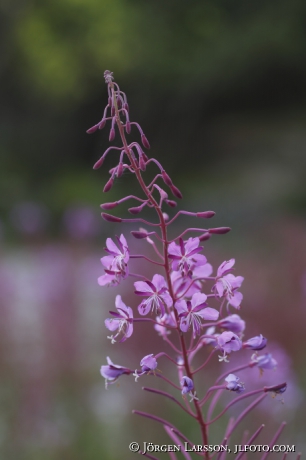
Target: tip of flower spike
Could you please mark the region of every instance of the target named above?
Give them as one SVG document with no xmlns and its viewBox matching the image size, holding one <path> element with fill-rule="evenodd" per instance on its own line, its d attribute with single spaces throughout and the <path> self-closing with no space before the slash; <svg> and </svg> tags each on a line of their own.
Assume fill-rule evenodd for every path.
<svg viewBox="0 0 306 460">
<path fill-rule="evenodd" d="M 196 215 L 197 217 L 202 218 L 212 218 L 215 214 L 215 212 L 213 211 L 207 211 L 205 212 L 197 212 Z"/>
<path fill-rule="evenodd" d="M 232 230 L 231 229 L 230 227 L 218 227 L 220 228 L 216 228 L 208 229 L 208 232 L 211 234 L 225 234 Z"/>
<path fill-rule="evenodd" d="M 105 213 L 101 213 L 102 218 L 105 220 L 110 222 L 114 222 L 118 223 L 122 222 L 122 219 L 118 217 Z"/>
<path fill-rule="evenodd" d="M 104 74 L 105 82 L 106 83 L 111 83 L 114 78 L 113 76 L 113 72 L 109 71 L 110 70 L 105 70 Z"/>
</svg>

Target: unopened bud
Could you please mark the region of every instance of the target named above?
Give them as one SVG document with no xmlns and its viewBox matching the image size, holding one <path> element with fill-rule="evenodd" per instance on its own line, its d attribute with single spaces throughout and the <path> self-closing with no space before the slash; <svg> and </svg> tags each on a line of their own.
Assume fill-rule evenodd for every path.
<svg viewBox="0 0 306 460">
<path fill-rule="evenodd" d="M 115 208 L 117 205 L 118 207 L 118 202 L 111 202 L 107 203 L 104 203 L 100 205 L 101 208 L 107 210 L 109 210 Z"/>
<path fill-rule="evenodd" d="M 131 125 L 129 121 L 126 121 L 125 129 L 126 129 L 127 134 L 130 134 L 131 130 Z"/>
<path fill-rule="evenodd" d="M 147 237 L 148 233 L 143 231 L 131 231 L 131 234 L 137 239 L 143 239 Z"/>
<path fill-rule="evenodd" d="M 109 140 L 110 142 L 114 140 L 115 136 L 115 129 L 113 128 L 111 128 L 109 136 Z"/>
<path fill-rule="evenodd" d="M 114 181 L 113 177 L 111 177 L 104 187 L 103 192 L 107 192 L 112 188 Z"/>
<path fill-rule="evenodd" d="M 143 156 L 142 154 L 139 158 L 139 166 L 142 171 L 145 171 L 146 169 L 146 165 L 145 161 L 143 157 Z"/>
<path fill-rule="evenodd" d="M 230 230 L 231 232 L 231 228 L 227 227 L 218 227 L 220 228 L 216 228 L 208 229 L 208 232 L 211 234 L 225 234 L 229 232 Z"/>
<path fill-rule="evenodd" d="M 215 214 L 215 212 L 213 211 L 207 211 L 205 212 L 197 212 L 196 215 L 197 217 L 202 218 L 212 218 Z"/>
<path fill-rule="evenodd" d="M 114 222 L 118 223 L 122 222 L 122 219 L 118 217 L 110 215 L 111 214 L 101 213 L 102 218 L 105 220 L 110 222 Z"/>
<path fill-rule="evenodd" d="M 140 213 L 143 207 L 142 204 L 141 206 L 128 208 L 128 211 L 132 214 L 136 214 Z"/>
<path fill-rule="evenodd" d="M 104 127 L 106 123 L 106 119 L 104 117 L 98 125 L 100 131 L 101 130 L 104 128 Z"/>
<path fill-rule="evenodd" d="M 177 203 L 173 200 L 168 200 L 168 199 L 164 201 L 171 207 L 176 207 L 177 205 Z"/>
<path fill-rule="evenodd" d="M 173 184 L 172 181 L 168 174 L 164 171 L 162 171 L 162 177 L 166 185 L 168 185 L 170 188 Z"/>
<path fill-rule="evenodd" d="M 173 194 L 175 196 L 180 199 L 184 198 L 183 197 L 182 194 L 178 188 L 174 185 L 171 185 L 170 187 L 171 191 Z"/>
<path fill-rule="evenodd" d="M 128 103 L 125 102 L 123 106 L 124 109 L 128 111 L 126 112 L 129 112 L 129 108 Z"/>
<path fill-rule="evenodd" d="M 120 162 L 118 165 L 116 174 L 118 178 L 122 176 L 123 172 L 123 164 Z"/>
<path fill-rule="evenodd" d="M 141 136 L 141 140 L 144 147 L 148 149 L 150 149 L 150 145 L 145 135 L 143 133 Z"/>
<path fill-rule="evenodd" d="M 210 233 L 206 232 L 199 236 L 199 240 L 201 241 L 205 241 L 209 239 L 211 237 Z"/>
<path fill-rule="evenodd" d="M 93 169 L 95 170 L 101 167 L 102 165 L 104 160 L 103 156 L 94 164 Z"/>
<path fill-rule="evenodd" d="M 148 156 L 143 152 L 142 151 L 142 156 L 145 162 L 149 161 L 148 160 Z"/>
<path fill-rule="evenodd" d="M 95 125 L 90 128 L 86 131 L 86 133 L 91 134 L 95 132 L 98 128 L 99 125 L 97 125 L 99 124 Z"/>
</svg>

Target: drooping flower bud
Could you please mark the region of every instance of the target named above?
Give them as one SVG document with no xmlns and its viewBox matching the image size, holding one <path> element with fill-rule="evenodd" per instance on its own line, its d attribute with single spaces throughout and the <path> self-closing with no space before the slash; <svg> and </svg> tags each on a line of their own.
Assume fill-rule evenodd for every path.
<svg viewBox="0 0 306 460">
<path fill-rule="evenodd" d="M 142 143 L 145 148 L 150 149 L 150 145 L 145 135 L 142 133 L 141 137 L 141 141 Z"/>
<path fill-rule="evenodd" d="M 113 177 L 111 177 L 105 185 L 103 191 L 103 192 L 107 192 L 112 188 L 114 181 Z"/>
<path fill-rule="evenodd" d="M 167 174 L 165 170 L 161 172 L 162 176 L 162 177 L 166 185 L 168 185 L 170 188 L 173 184 L 172 181 L 168 174 Z"/>
<path fill-rule="evenodd" d="M 120 203 L 116 202 L 110 202 L 108 203 L 104 203 L 100 205 L 101 208 L 105 210 L 109 210 L 115 208 Z"/>
<path fill-rule="evenodd" d="M 209 239 L 211 237 L 210 233 L 206 232 L 199 236 L 199 240 L 201 241 L 205 241 Z"/>
<path fill-rule="evenodd" d="M 106 121 L 106 120 L 104 117 L 98 125 L 100 131 L 101 130 L 105 127 Z"/>
<path fill-rule="evenodd" d="M 105 213 L 101 213 L 102 218 L 107 221 L 111 222 L 115 222 L 118 223 L 122 222 L 122 219 L 118 217 L 110 215 L 110 214 Z"/>
<path fill-rule="evenodd" d="M 243 343 L 243 348 L 246 348 L 254 350 L 261 350 L 266 347 L 267 343 L 267 339 L 260 334 L 261 335 L 252 338 Z"/>
<path fill-rule="evenodd" d="M 131 126 L 130 121 L 126 121 L 125 127 L 127 134 L 130 134 L 131 130 Z"/>
<path fill-rule="evenodd" d="M 86 131 L 86 133 L 91 134 L 95 132 L 98 128 L 99 126 L 99 124 L 97 124 L 93 126 Z"/>
<path fill-rule="evenodd" d="M 148 234 L 147 232 L 143 231 L 131 231 L 131 234 L 137 239 L 142 239 L 147 238 Z"/>
<path fill-rule="evenodd" d="M 109 136 L 109 141 L 112 142 L 114 140 L 115 136 L 115 129 L 113 128 L 111 128 Z"/>
<path fill-rule="evenodd" d="M 177 204 L 174 200 L 170 200 L 166 199 L 165 202 L 166 203 L 171 207 L 176 207 L 177 205 Z"/>
<path fill-rule="evenodd" d="M 196 215 L 197 217 L 202 218 L 212 218 L 215 214 L 215 212 L 213 211 L 207 211 L 205 212 L 197 212 Z"/>
<path fill-rule="evenodd" d="M 230 227 L 220 227 L 218 228 L 214 228 L 208 229 L 208 232 L 212 234 L 225 234 L 232 230 L 231 229 Z"/>
<path fill-rule="evenodd" d="M 178 198 L 181 199 L 183 198 L 183 196 L 179 189 L 174 185 L 172 184 L 170 187 L 172 194 Z"/>
</svg>

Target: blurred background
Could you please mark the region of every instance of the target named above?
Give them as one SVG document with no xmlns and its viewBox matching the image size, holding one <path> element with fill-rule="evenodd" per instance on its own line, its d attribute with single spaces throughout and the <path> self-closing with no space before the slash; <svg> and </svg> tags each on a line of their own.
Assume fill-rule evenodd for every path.
<svg viewBox="0 0 306 460">
<path fill-rule="evenodd" d="M 130 414 L 132 407 L 160 414 L 158 403 L 173 421 L 180 416 L 171 405 L 138 391 L 145 382 L 137 384 L 124 377 L 106 392 L 99 371 L 108 354 L 115 363 L 135 368 L 145 353 L 159 352 L 162 345 L 148 329 L 123 344 L 109 345 L 104 321 L 118 291 L 124 296 L 125 303 L 137 308 L 132 285 L 127 281 L 117 290 L 98 287 L 96 279 L 104 273 L 100 262 L 107 237 L 122 232 L 124 228 L 101 221 L 99 205 L 135 192 L 130 175 L 124 175 L 104 197 L 102 190 L 114 161 L 110 156 L 103 168 L 94 172 L 91 167 L 108 146 L 108 129 L 90 136 L 84 132 L 101 119 L 107 99 L 103 73 L 106 68 L 113 71 L 117 82 L 128 95 L 131 119 L 140 123 L 152 145 L 149 155 L 159 159 L 185 197 L 181 208 L 194 211 L 213 210 L 217 213 L 212 226 L 232 226 L 232 233 L 214 238 L 205 243 L 205 254 L 215 267 L 228 258 L 236 257 L 236 275 L 244 275 L 242 317 L 247 320 L 246 337 L 261 333 L 268 338 L 281 368 L 277 374 L 277 381 L 289 380 L 291 390 L 284 397 L 284 404 L 274 400 L 260 409 L 255 429 L 262 422 L 276 426 L 284 419 L 289 422 L 281 441 L 303 449 L 306 375 L 305 356 L 306 246 L 306 59 L 306 4 L 303 0 L 113 0 L 2 0 L 0 4 L 0 135 L 0 233 L 1 245 L 0 276 L 0 370 L 0 455 L 5 460 L 52 460 L 59 459 L 84 460 L 134 458 L 127 448 L 130 441 L 168 442 L 154 422 L 145 423 Z M 198 225 L 192 219 L 180 219 L 177 224 L 181 228 Z M 183 417 L 180 424 L 192 438 L 193 429 Z M 145 248 L 134 240 L 130 242 L 133 251 L 141 252 Z M 136 140 L 138 135 L 135 129 L 130 136 Z M 125 229 L 126 237 L 132 228 Z"/>
</svg>

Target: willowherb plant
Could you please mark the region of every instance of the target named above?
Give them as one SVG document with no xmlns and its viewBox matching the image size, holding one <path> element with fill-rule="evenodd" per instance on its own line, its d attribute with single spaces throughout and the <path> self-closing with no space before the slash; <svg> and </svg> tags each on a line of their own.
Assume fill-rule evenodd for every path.
<svg viewBox="0 0 306 460">
<path fill-rule="evenodd" d="M 138 215 L 145 207 L 154 208 L 159 222 L 154 223 L 138 217 L 124 219 L 102 211 L 103 220 L 115 223 L 141 223 L 142 228 L 130 232 L 137 239 L 147 241 L 156 252 L 156 261 L 143 254 L 131 254 L 125 236 L 106 239 L 106 254 L 101 260 L 105 272 L 97 281 L 102 286 L 115 286 L 131 276 L 137 279 L 134 283 L 135 293 L 139 300 L 137 318 L 131 307 L 127 306 L 118 294 L 115 299 L 116 311 L 110 311 L 111 317 L 105 320 L 105 326 L 110 332 L 111 343 L 124 342 L 133 334 L 134 323 L 150 322 L 168 350 L 138 358 L 141 366 L 136 370 L 113 363 L 108 356 L 106 364 L 101 367 L 101 374 L 105 378 L 106 386 L 115 382 L 124 374 L 134 377 L 135 381 L 149 374 L 164 380 L 173 393 L 146 387 L 142 389 L 173 401 L 198 424 L 202 440 L 201 446 L 189 439 L 171 422 L 155 415 L 135 410 L 134 413 L 160 423 L 175 444 L 167 446 L 171 460 L 177 459 L 175 451 L 181 451 L 184 458 L 189 459 L 192 452 L 208 460 L 218 452 L 218 458 L 223 458 L 229 451 L 228 443 L 235 429 L 244 419 L 269 393 L 282 394 L 286 389 L 286 382 L 247 391 L 238 376 L 240 371 L 256 367 L 261 371 L 275 369 L 277 364 L 271 354 L 262 352 L 268 341 L 261 334 L 243 341 L 245 322 L 235 311 L 239 310 L 243 297 L 240 289 L 244 278 L 233 274 L 235 259 L 222 262 L 216 272 L 203 254 L 201 244 L 212 236 L 226 233 L 231 229 L 227 227 L 212 228 L 190 227 L 171 240 L 168 236 L 168 228 L 181 215 L 202 219 L 212 218 L 216 214 L 212 211 L 189 212 L 180 209 L 172 219 L 164 212 L 164 205 L 174 208 L 178 203 L 168 197 L 168 189 L 175 198 L 181 199 L 182 195 L 158 160 L 148 157 L 142 148 L 149 149 L 150 145 L 139 124 L 131 121 L 126 95 L 114 81 L 113 72 L 105 71 L 104 75 L 108 91 L 108 102 L 104 111 L 102 120 L 86 132 L 92 133 L 110 123 L 109 142 L 113 141 L 118 132 L 122 142 L 122 147 L 110 146 L 93 167 L 98 169 L 111 149 L 119 156 L 119 163 L 110 170 L 110 177 L 104 188 L 104 192 L 109 191 L 117 179 L 127 170 L 134 175 L 142 190 L 143 196 L 128 195 L 117 201 L 101 204 L 102 210 L 108 211 L 129 200 L 134 200 L 138 204 L 128 209 L 131 214 Z M 249 350 L 249 355 L 245 363 L 220 375 L 213 386 L 206 388 L 195 386 L 194 375 L 201 371 L 213 360 L 229 362 L 229 354 Z M 231 418 L 224 433 L 220 435 L 219 444 L 212 447 L 209 441 L 209 427 L 216 422 L 233 406 L 242 400 L 246 401 L 251 400 L 236 418 Z M 221 395 L 225 391 L 236 392 L 236 397 L 230 401 L 218 415 L 212 416 Z M 177 369 L 178 380 L 173 382 L 162 374 L 163 365 L 156 362 L 166 359 Z M 141 258 L 145 265 L 140 274 L 129 272 L 130 259 Z M 242 440 L 241 445 L 252 446 L 265 425 L 260 424 L 255 432 Z M 268 445 L 264 446 L 263 459 L 277 440 L 286 424 L 282 423 Z M 149 458 L 157 459 L 151 454 L 162 448 L 149 443 L 140 453 Z M 158 173 L 148 185 L 143 176 L 149 166 L 157 167 Z M 136 127 L 140 134 L 142 146 L 136 141 L 128 142 L 126 135 L 130 135 L 132 126 Z M 147 263 L 155 266 L 159 271 L 150 279 L 144 275 Z M 200 354 L 206 358 L 198 368 L 193 368 L 193 359 Z M 245 455 L 242 451 L 236 456 L 237 460 Z M 182 395 L 182 403 L 178 398 L 179 391 Z"/>
</svg>

